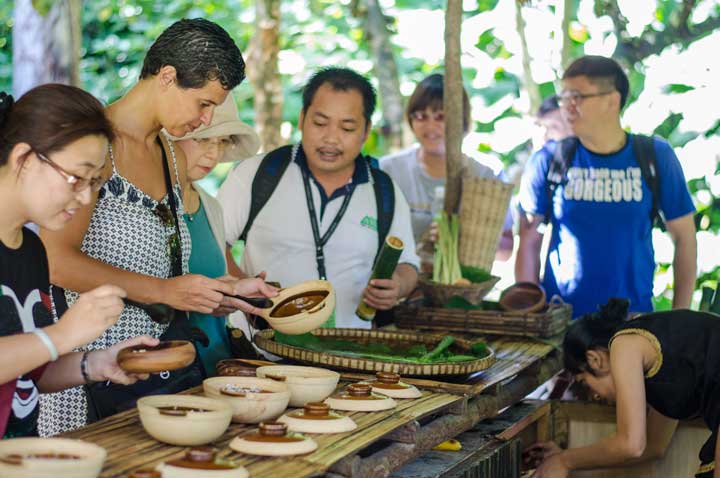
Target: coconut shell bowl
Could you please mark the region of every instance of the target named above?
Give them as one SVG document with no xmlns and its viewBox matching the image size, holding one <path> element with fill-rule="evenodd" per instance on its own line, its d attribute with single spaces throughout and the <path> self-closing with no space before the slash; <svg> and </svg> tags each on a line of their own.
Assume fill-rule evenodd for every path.
<svg viewBox="0 0 720 478">
<path fill-rule="evenodd" d="M 117 357 L 117 362 L 120 368 L 129 373 L 156 373 L 184 368 L 192 364 L 195 359 L 196 353 L 195 347 L 191 342 L 182 340 L 173 340 L 171 341 L 163 341 L 153 347 L 145 345 L 138 345 L 125 348 L 119 351 Z"/>
<path fill-rule="evenodd" d="M 296 335 L 306 333 L 319 327 L 328 320 L 335 308 L 335 295 L 334 290 L 330 282 L 322 280 L 310 280 L 281 290 L 278 296 L 271 299 L 273 306 L 265 309 L 260 315 L 272 328 L 282 333 L 290 335 Z"/>
</svg>

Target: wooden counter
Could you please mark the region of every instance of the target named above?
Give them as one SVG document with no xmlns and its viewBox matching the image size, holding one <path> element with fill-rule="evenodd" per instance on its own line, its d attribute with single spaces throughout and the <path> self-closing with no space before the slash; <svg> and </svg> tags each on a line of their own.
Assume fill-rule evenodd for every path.
<svg viewBox="0 0 720 478">
<path fill-rule="evenodd" d="M 423 397 L 414 400 L 400 401 L 396 409 L 383 412 L 363 413 L 349 413 L 358 425 L 355 431 L 333 435 L 312 435 L 319 445 L 318 450 L 305 456 L 292 458 L 271 458 L 251 457 L 233 452 L 226 445 L 235 436 L 252 432 L 255 426 L 234 424 L 213 444 L 221 450 L 219 455 L 237 460 L 247 468 L 253 478 L 284 478 L 322 476 L 327 472 L 332 475 L 350 477 L 383 477 L 443 441 L 471 428 L 482 419 L 494 416 L 501 410 L 519 401 L 540 384 L 560 370 L 560 362 L 553 345 L 532 340 L 503 338 L 489 341 L 499 359 L 489 370 L 454 382 L 407 379 L 423 389 Z M 109 451 L 101 478 L 124 478 L 133 470 L 153 467 L 162 461 L 182 455 L 184 448 L 159 443 L 144 432 L 135 409 L 63 435 L 96 443 Z M 343 382 L 366 378 L 359 374 L 343 374 Z M 190 393 L 201 393 L 198 388 Z"/>
</svg>

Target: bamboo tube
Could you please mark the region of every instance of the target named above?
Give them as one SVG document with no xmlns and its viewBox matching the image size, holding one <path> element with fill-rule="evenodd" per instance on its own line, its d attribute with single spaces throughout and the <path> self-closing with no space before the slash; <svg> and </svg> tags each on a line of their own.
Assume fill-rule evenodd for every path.
<svg viewBox="0 0 720 478">
<path fill-rule="evenodd" d="M 403 250 L 404 245 L 402 240 L 395 236 L 387 236 L 373 269 L 370 280 L 377 279 L 390 279 L 396 268 L 401 254 Z M 373 320 L 377 311 L 368 305 L 362 300 L 356 310 L 357 316 L 364 320 L 369 321 Z"/>
</svg>

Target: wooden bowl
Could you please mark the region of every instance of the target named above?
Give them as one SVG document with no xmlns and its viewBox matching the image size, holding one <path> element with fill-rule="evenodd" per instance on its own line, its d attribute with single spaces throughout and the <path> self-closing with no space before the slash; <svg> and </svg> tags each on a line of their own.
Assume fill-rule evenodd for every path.
<svg viewBox="0 0 720 478">
<path fill-rule="evenodd" d="M 257 369 L 257 376 L 281 381 L 287 385 L 291 394 L 289 405 L 293 407 L 302 407 L 308 402 L 320 402 L 332 394 L 335 390 L 340 378 L 340 373 L 322 368 L 286 365 L 263 366 Z"/>
<path fill-rule="evenodd" d="M 197 447 L 187 449 L 184 457 L 180 458 L 172 459 L 158 465 L 156 469 L 162 472 L 162 478 L 247 478 L 249 475 L 246 469 L 236 462 L 217 457 L 217 449 L 210 447 Z"/>
<path fill-rule="evenodd" d="M 180 369 L 189 366 L 195 360 L 196 352 L 194 345 L 190 341 L 177 340 L 160 342 L 156 347 L 151 347 L 144 345 L 138 345 L 125 348 L 119 351 L 117 357 L 117 362 L 120 368 L 129 373 L 155 373 Z"/>
<path fill-rule="evenodd" d="M 256 369 L 259 367 L 243 359 L 223 359 L 217 362 L 216 366 L 217 376 L 233 376 L 256 377 Z"/>
<path fill-rule="evenodd" d="M 263 378 L 243 377 L 226 377 L 210 377 L 203 381 L 203 389 L 206 396 L 224 401 L 232 407 L 233 423 L 257 423 L 279 417 L 287 408 L 291 394 L 285 383 Z"/>
<path fill-rule="evenodd" d="M 531 313 L 538 312 L 546 307 L 546 294 L 544 289 L 541 285 L 530 282 L 519 282 L 509 287 L 502 292 L 499 300 L 499 304 L 502 309 L 518 313 Z"/>
<path fill-rule="evenodd" d="M 106 450 L 96 445 L 77 440 L 54 438 L 14 438 L 0 441 L 0 477 L 45 478 L 49 477 L 58 478 L 95 478 L 99 476 L 106 457 Z"/>
<path fill-rule="evenodd" d="M 273 307 L 264 310 L 260 317 L 265 319 L 272 328 L 288 335 L 296 335 L 305 333 L 318 328 L 327 321 L 335 308 L 335 295 L 334 290 L 330 282 L 322 280 L 310 280 L 282 290 L 277 297 L 272 298 Z"/>
<path fill-rule="evenodd" d="M 217 399 L 188 395 L 153 395 L 140 398 L 137 403 L 137 407 L 140 420 L 147 433 L 160 442 L 182 446 L 191 446 L 202 445 L 212 442 L 223 434 L 230 424 L 232 416 L 232 410 L 229 404 Z"/>
</svg>

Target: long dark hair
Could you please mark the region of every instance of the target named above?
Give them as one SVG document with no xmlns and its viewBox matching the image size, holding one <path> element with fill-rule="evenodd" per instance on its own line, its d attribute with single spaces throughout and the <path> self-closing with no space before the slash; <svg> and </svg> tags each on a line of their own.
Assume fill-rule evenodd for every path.
<svg viewBox="0 0 720 478">
<path fill-rule="evenodd" d="M 565 369 L 574 374 L 588 371 L 592 372 L 587 366 L 586 352 L 590 350 L 607 349 L 611 339 L 618 329 L 627 319 L 629 303 L 626 299 L 612 298 L 606 304 L 600 307 L 598 312 L 583 316 L 575 321 L 568 329 L 563 344 Z"/>
<path fill-rule="evenodd" d="M 45 84 L 26 92 L 16 103 L 9 94 L 0 93 L 0 167 L 5 165 L 13 148 L 20 143 L 26 143 L 36 151 L 49 155 L 84 137 L 94 135 L 103 136 L 111 142 L 114 138 L 112 124 L 105 114 L 103 105 L 92 95 L 76 87 L 60 84 Z"/>
</svg>

